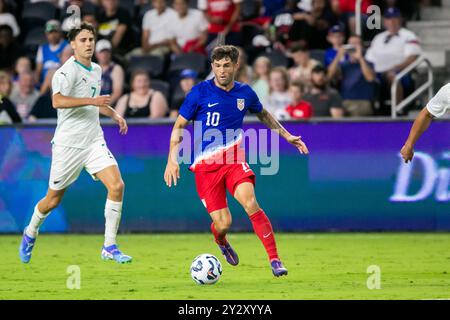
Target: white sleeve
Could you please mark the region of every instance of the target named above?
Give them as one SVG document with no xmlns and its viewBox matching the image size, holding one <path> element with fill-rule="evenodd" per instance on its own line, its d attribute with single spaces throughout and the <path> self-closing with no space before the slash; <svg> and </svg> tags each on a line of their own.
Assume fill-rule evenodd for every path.
<svg viewBox="0 0 450 320">
<path fill-rule="evenodd" d="M 242 3 L 244 1 L 242 0 L 233 0 L 233 3 L 238 4 L 238 3 Z"/>
<path fill-rule="evenodd" d="M 142 30 L 150 30 L 150 23 L 151 25 L 150 16 L 150 11 L 147 11 L 144 16 L 143 18 L 142 25 Z"/>
<path fill-rule="evenodd" d="M 419 40 L 415 34 L 411 34 L 408 38 L 405 45 L 404 51 L 405 57 L 408 57 L 412 55 L 420 55 L 422 54 L 422 50 L 420 45 L 420 41 Z"/>
<path fill-rule="evenodd" d="M 208 30 L 209 26 L 209 22 L 208 21 L 203 13 L 199 11 L 199 27 L 202 32 L 206 30 Z"/>
<path fill-rule="evenodd" d="M 207 10 L 207 0 L 198 0 L 198 2 L 197 6 L 199 10 L 203 10 L 203 11 Z"/>
<path fill-rule="evenodd" d="M 54 95 L 58 93 L 62 93 L 60 94 L 64 96 L 69 96 L 71 91 L 72 83 L 73 79 L 71 79 L 69 72 L 59 70 L 53 75 L 52 82 L 52 94 Z"/>
<path fill-rule="evenodd" d="M 36 56 L 36 63 L 38 64 L 42 64 L 43 62 L 43 57 L 42 46 L 39 46 Z"/>
<path fill-rule="evenodd" d="M 429 112 L 434 116 L 439 118 L 443 116 L 450 108 L 450 84 L 447 84 L 447 85 L 441 88 L 438 92 L 428 103 L 426 107 Z"/>
</svg>

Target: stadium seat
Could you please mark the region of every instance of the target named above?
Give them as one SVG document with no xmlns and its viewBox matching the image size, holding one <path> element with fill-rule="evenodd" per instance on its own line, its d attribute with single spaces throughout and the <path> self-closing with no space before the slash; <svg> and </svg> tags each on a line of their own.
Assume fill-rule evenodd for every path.
<svg viewBox="0 0 450 320">
<path fill-rule="evenodd" d="M 318 61 L 323 65 L 325 64 L 325 50 L 315 49 L 310 51 L 310 57 Z"/>
<path fill-rule="evenodd" d="M 27 52 L 32 55 L 36 54 L 38 47 L 43 44 L 47 42 L 47 39 L 45 35 L 44 27 L 40 26 L 42 27 L 37 27 L 33 29 L 26 35 L 24 43 L 24 46 Z"/>
<path fill-rule="evenodd" d="M 119 3 L 119 7 L 124 9 L 127 10 L 131 18 L 134 19 L 135 13 L 135 1 L 133 0 L 120 0 Z"/>
<path fill-rule="evenodd" d="M 189 3 L 189 7 L 194 9 L 198 9 L 198 0 L 190 0 Z"/>
<path fill-rule="evenodd" d="M 241 17 L 243 21 L 250 20 L 258 17 L 259 15 L 259 5 L 257 1 L 251 0 L 243 0 L 242 5 Z"/>
<path fill-rule="evenodd" d="M 277 50 L 273 50 L 273 51 L 262 54 L 264 56 L 268 57 L 270 60 L 273 67 L 288 67 L 289 65 L 289 58 L 282 52 Z"/>
<path fill-rule="evenodd" d="M 165 97 L 168 102 L 170 101 L 170 87 L 169 83 L 165 82 L 166 81 L 152 79 L 150 85 L 151 88 L 155 90 L 160 91 Z"/>
<path fill-rule="evenodd" d="M 163 72 L 164 63 L 161 57 L 155 56 L 133 56 L 128 66 L 128 70 L 129 74 L 133 73 L 135 71 L 139 70 L 143 70 L 149 73 L 152 78 L 158 78 L 162 76 Z"/>
<path fill-rule="evenodd" d="M 178 56 L 171 62 L 169 70 L 170 73 L 177 73 L 184 69 L 192 69 L 196 71 L 201 75 L 202 75 L 206 72 L 207 58 L 203 55 L 196 53 L 189 53 L 183 54 Z"/>
<path fill-rule="evenodd" d="M 49 2 L 43 1 L 44 2 L 28 3 L 24 6 L 24 8 L 22 14 L 22 19 L 37 18 L 47 21 L 52 19 L 56 19 L 57 17 L 57 8 L 53 4 Z"/>
</svg>

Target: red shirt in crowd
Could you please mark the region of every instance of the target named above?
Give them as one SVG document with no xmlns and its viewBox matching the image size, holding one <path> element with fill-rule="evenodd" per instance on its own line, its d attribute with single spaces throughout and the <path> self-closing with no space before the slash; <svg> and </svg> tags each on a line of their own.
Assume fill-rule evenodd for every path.
<svg viewBox="0 0 450 320">
<path fill-rule="evenodd" d="M 297 105 L 293 106 L 294 105 L 290 105 L 286 107 L 286 110 L 291 117 L 291 118 L 296 119 L 304 119 L 311 118 L 312 116 L 312 108 L 311 104 L 305 101 L 300 101 Z"/>
<path fill-rule="evenodd" d="M 355 13 L 356 8 L 356 0 L 339 0 L 339 6 L 342 13 Z M 361 6 L 362 14 L 367 14 L 367 9 L 371 4 L 372 6 L 372 0 L 363 0 Z"/>
<path fill-rule="evenodd" d="M 209 33 L 218 33 L 223 32 L 226 27 L 230 21 L 236 8 L 235 4 L 243 2 L 241 0 L 198 0 L 198 8 L 207 12 L 208 15 L 212 17 L 220 17 L 224 21 L 220 24 L 214 23 L 210 23 L 209 28 Z M 240 28 L 238 22 L 231 28 L 231 32 L 239 32 Z"/>
</svg>

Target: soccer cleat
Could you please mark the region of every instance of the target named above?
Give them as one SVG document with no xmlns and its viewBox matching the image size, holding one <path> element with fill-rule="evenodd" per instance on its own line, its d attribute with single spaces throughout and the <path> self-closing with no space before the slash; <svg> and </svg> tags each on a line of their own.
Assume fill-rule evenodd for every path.
<svg viewBox="0 0 450 320">
<path fill-rule="evenodd" d="M 129 256 L 124 254 L 118 249 L 117 245 L 115 245 L 115 244 L 108 247 L 103 246 L 101 254 L 101 258 L 106 261 L 107 260 L 115 260 L 116 262 L 124 264 L 125 263 L 131 263 L 133 258 Z"/>
<path fill-rule="evenodd" d="M 239 258 L 237 254 L 228 242 L 226 245 L 218 245 L 222 253 L 225 257 L 227 262 L 232 265 L 234 266 L 238 265 L 239 261 Z"/>
<path fill-rule="evenodd" d="M 289 274 L 288 273 L 288 270 L 285 268 L 280 260 L 272 260 L 271 262 L 272 274 L 273 272 L 274 276 L 278 277 Z"/>
<path fill-rule="evenodd" d="M 36 238 L 32 238 L 27 235 L 24 230 L 22 241 L 19 248 L 19 254 L 20 258 L 23 263 L 29 263 L 33 249 L 35 244 Z"/>
</svg>

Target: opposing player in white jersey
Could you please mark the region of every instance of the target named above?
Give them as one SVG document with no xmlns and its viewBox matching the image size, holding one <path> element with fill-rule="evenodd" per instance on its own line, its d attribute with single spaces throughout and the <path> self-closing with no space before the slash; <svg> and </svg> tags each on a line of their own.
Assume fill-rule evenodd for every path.
<svg viewBox="0 0 450 320">
<path fill-rule="evenodd" d="M 450 110 L 450 83 L 441 88 L 437 94 L 429 101 L 427 105 L 420 113 L 416 119 L 412 127 L 407 140 L 401 150 L 401 154 L 406 163 L 412 160 L 414 153 L 414 146 L 417 141 L 420 137 L 427 129 L 431 123 L 434 117 L 438 118 L 443 116 L 446 112 Z"/>
<path fill-rule="evenodd" d="M 79 27 L 70 30 L 68 36 L 74 55 L 63 64 L 56 72 L 52 81 L 52 106 L 58 110 L 57 126 L 52 143 L 52 161 L 50 175 L 49 186 L 46 196 L 37 203 L 29 225 L 25 229 L 19 251 L 22 262 L 29 263 L 38 233 L 39 228 L 51 211 L 58 206 L 67 188 L 77 179 L 83 168 L 96 180 L 100 180 L 104 184 L 108 191 L 104 214 L 106 219 L 105 228 L 105 240 L 100 256 L 105 260 L 114 260 L 120 263 L 131 262 L 132 258 L 122 253 L 116 245 L 116 236 L 121 216 L 124 185 L 116 160 L 108 149 L 100 126 L 99 113 L 110 117 L 119 125 L 121 134 L 126 134 L 128 129 L 126 121 L 109 106 L 110 96 L 99 96 L 101 81 L 101 67 L 91 61 L 94 52 L 96 31 L 93 26 L 83 22 Z"/>
</svg>

